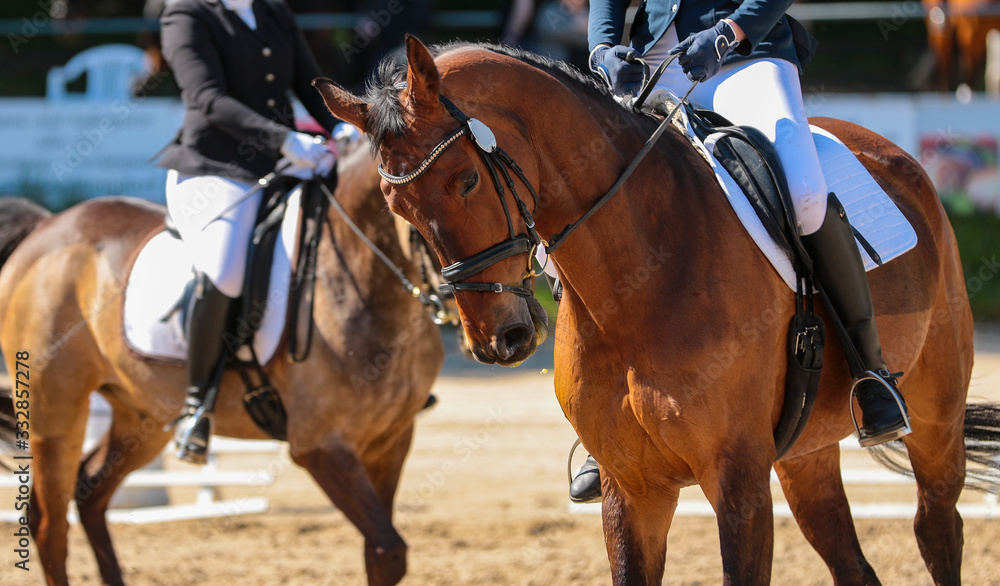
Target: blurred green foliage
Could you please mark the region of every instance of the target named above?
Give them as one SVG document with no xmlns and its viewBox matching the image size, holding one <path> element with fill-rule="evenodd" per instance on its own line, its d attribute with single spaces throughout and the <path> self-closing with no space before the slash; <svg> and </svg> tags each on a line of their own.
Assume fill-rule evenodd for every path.
<svg viewBox="0 0 1000 586">
<path fill-rule="evenodd" d="M 974 318 L 978 321 L 1000 321 L 1000 217 L 990 212 L 976 211 L 969 213 L 949 213 L 959 247 L 968 295 Z"/>
</svg>

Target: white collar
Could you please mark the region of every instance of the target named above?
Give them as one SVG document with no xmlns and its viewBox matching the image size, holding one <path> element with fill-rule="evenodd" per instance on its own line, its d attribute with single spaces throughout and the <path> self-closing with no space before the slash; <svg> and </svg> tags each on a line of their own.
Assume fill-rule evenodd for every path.
<svg viewBox="0 0 1000 586">
<path fill-rule="evenodd" d="M 239 18 L 245 22 L 250 29 L 257 30 L 257 24 L 255 15 L 252 8 L 253 0 L 221 0 L 224 7 L 236 14 Z"/>
<path fill-rule="evenodd" d="M 221 0 L 222 4 L 227 8 L 234 11 L 237 11 L 250 9 L 253 2 L 253 0 Z"/>
</svg>

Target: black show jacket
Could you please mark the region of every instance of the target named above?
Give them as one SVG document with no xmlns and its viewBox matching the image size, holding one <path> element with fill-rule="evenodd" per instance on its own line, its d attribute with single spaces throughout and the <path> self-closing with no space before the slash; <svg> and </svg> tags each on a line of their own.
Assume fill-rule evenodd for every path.
<svg viewBox="0 0 1000 586">
<path fill-rule="evenodd" d="M 157 165 L 193 175 L 216 175 L 251 182 L 271 172 L 280 156 L 279 148 L 295 124 L 289 93 L 293 91 L 312 117 L 329 132 L 338 121 L 327 109 L 320 94 L 310 83 L 321 73 L 285 0 L 255 0 L 252 5 L 257 24 L 255 31 L 218 0 L 169 0 L 161 19 L 163 53 L 175 74 L 186 108 L 183 126 L 176 139 L 164 149 Z"/>
</svg>

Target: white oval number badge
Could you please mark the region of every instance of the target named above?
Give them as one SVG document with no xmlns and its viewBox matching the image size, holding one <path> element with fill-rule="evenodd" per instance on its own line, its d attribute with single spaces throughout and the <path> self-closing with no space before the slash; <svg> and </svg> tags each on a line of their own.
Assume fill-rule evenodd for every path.
<svg viewBox="0 0 1000 586">
<path fill-rule="evenodd" d="M 470 118 L 467 123 L 474 139 L 479 148 L 486 152 L 492 152 L 496 149 L 497 145 L 495 136 L 489 127 L 480 121 L 474 118 Z"/>
</svg>

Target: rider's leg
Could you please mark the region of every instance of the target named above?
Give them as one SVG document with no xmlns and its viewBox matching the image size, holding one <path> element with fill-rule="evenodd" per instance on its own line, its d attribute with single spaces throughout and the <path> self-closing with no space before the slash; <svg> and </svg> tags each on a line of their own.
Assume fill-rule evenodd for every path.
<svg viewBox="0 0 1000 586">
<path fill-rule="evenodd" d="M 235 300 L 218 290 L 206 274 L 198 272 L 196 289 L 188 315 L 187 333 L 188 337 L 187 369 L 189 385 L 182 420 L 178 428 L 177 439 L 180 459 L 199 464 L 206 463 L 209 439 L 213 428 L 212 408 L 214 400 L 206 402 L 210 390 L 218 386 L 224 361 L 228 358 L 229 352 L 222 340 L 230 323 Z"/>
<path fill-rule="evenodd" d="M 188 394 L 177 435 L 180 458 L 195 463 L 204 463 L 207 455 L 209 437 L 212 430 L 212 401 L 205 402 L 211 389 L 218 384 L 224 362 L 235 348 L 226 348 L 223 336 L 232 321 L 236 298 L 241 295 L 246 265 L 246 253 L 261 197 L 259 192 L 242 199 L 251 185 L 224 178 L 207 176 L 195 177 L 179 175 L 171 170 L 167 183 L 167 199 L 170 212 L 186 244 L 198 276 L 197 287 L 188 316 Z M 234 207 L 220 217 L 215 218 L 230 206 Z"/>
<path fill-rule="evenodd" d="M 814 261 L 815 274 L 844 325 L 865 369 L 879 374 L 885 383 L 872 378 L 865 378 L 858 385 L 856 391 L 862 412 L 861 443 L 866 447 L 893 440 L 909 433 L 909 427 L 893 395 L 885 387 L 886 383 L 896 389 L 896 380 L 889 374 L 882 355 L 868 281 L 854 235 L 839 201 L 831 194 L 825 220 L 820 229 L 803 237 L 803 243 Z"/>
<path fill-rule="evenodd" d="M 814 261 L 816 277 L 828 296 L 834 309 L 844 324 L 866 370 L 878 373 L 894 389 L 896 382 L 889 374 L 882 356 L 870 291 L 862 259 L 846 216 L 835 197 L 827 197 L 827 189 L 806 117 L 796 67 L 787 62 L 771 58 L 727 67 L 708 82 L 707 92 L 715 84 L 711 105 L 721 114 L 737 124 L 747 124 L 760 129 L 775 145 L 787 178 L 804 244 Z M 908 432 L 904 416 L 893 396 L 880 381 L 866 378 L 858 384 L 857 393 L 863 414 L 861 445 L 868 446 L 895 439 Z M 747 100 L 746 95 L 754 95 L 754 100 Z"/>
<path fill-rule="evenodd" d="M 797 68 L 789 62 L 777 59 L 759 59 L 726 66 L 715 76 L 698 86 L 692 94 L 692 98 L 717 112 L 735 124 L 751 126 L 761 131 L 774 145 L 782 165 L 797 220 L 802 234 L 810 234 L 821 228 L 826 212 L 827 187 L 805 111 Z"/>
</svg>

